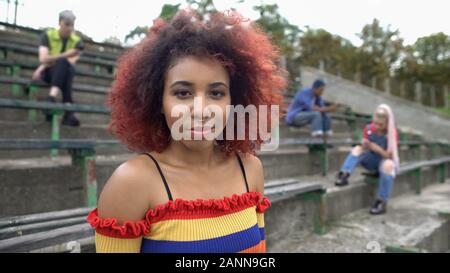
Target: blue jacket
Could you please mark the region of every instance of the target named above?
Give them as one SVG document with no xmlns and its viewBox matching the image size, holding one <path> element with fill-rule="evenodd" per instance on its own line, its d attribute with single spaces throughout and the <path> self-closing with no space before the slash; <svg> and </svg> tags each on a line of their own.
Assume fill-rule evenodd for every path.
<svg viewBox="0 0 450 273">
<path fill-rule="evenodd" d="M 294 98 L 288 109 L 287 114 L 285 120 L 287 124 L 292 124 L 296 115 L 301 112 L 309 112 L 313 111 L 313 105 L 317 105 L 321 107 L 325 106 L 323 99 L 319 96 L 316 96 L 312 88 L 306 88 L 296 93 Z"/>
</svg>

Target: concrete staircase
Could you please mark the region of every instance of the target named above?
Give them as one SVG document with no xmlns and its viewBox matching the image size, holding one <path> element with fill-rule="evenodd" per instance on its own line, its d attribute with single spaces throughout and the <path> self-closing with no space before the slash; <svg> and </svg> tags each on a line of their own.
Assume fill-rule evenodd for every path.
<svg viewBox="0 0 450 273">
<path fill-rule="evenodd" d="M 392 201 L 387 215 L 375 218 L 367 216 L 367 209 L 372 203 L 377 188 L 373 181 L 363 176 L 359 170 L 352 176 L 350 185 L 344 188 L 335 188 L 333 182 L 335 174 L 350 150 L 352 145 L 336 145 L 327 151 L 327 175 L 323 177 L 323 155 L 315 151 L 311 145 L 293 144 L 287 140 L 310 138 L 307 128 L 295 129 L 281 124 L 280 130 L 281 146 L 275 151 L 257 153 L 263 163 L 265 175 L 266 191 L 273 204 L 266 214 L 267 245 L 269 252 L 367 252 L 374 247 L 367 244 L 373 241 L 380 243 L 380 251 L 413 249 L 444 252 L 450 248 L 443 243 L 449 223 L 444 210 L 437 216 L 438 211 L 448 208 L 448 202 L 439 197 L 447 196 L 449 188 L 448 180 L 444 183 L 438 184 L 441 172 L 446 177 L 450 177 L 450 163 L 446 162 L 435 166 L 425 167 L 406 172 L 396 179 Z M 81 252 L 93 252 L 92 232 L 79 214 L 66 226 L 39 232 L 40 238 L 59 238 L 48 243 L 43 239 L 35 244 L 28 242 L 27 236 L 34 235 L 22 233 L 20 226 L 13 232 L 8 221 L 14 216 L 53 212 L 85 207 L 83 171 L 77 166 L 72 165 L 69 154 L 62 150 L 56 158 L 51 158 L 47 150 L 0 150 L 0 252 L 68 252 L 67 243 L 74 240 L 81 244 Z M 27 111 L 16 109 L 0 109 L 0 139 L 31 138 L 48 139 L 51 134 L 51 125 L 45 122 L 41 114 L 35 122 L 29 122 Z M 115 139 L 107 132 L 108 116 L 91 114 L 77 114 L 83 125 L 79 128 L 61 127 L 61 139 Z M 95 178 L 100 192 L 108 178 L 119 164 L 134 156 L 123 145 L 115 148 L 96 149 Z M 403 145 L 400 150 L 402 161 L 406 167 L 416 163 L 448 156 L 450 151 L 447 143 L 428 145 Z M 99 71 L 102 77 L 88 76 L 75 76 L 75 84 L 109 88 L 112 80 L 105 80 L 106 68 Z M 355 133 L 346 121 L 333 120 L 334 140 L 355 140 Z M 75 102 L 104 105 L 107 93 L 74 91 Z M 28 99 L 26 91 L 10 84 L 0 84 L 0 98 Z M 0 30 L 0 42 L 37 42 L 26 35 Z M 7 56 L 16 61 L 35 62 L 37 57 L 27 53 L 16 52 Z M 408 140 L 422 140 L 421 136 L 410 129 L 416 127 L 412 125 L 402 130 Z M 32 69 L 23 68 L 14 77 L 28 78 Z M 95 67 L 85 63 L 80 69 L 95 72 Z M 46 89 L 42 88 L 38 93 L 38 99 L 46 96 Z M 94 55 L 100 51 L 93 46 L 89 49 Z M 383 225 L 390 227 L 399 227 L 391 230 L 383 229 Z M 357 122 L 356 127 L 361 128 L 365 122 Z M 0 70 L 1 76 L 6 76 L 6 70 Z M 115 48 L 110 54 L 120 54 Z M 14 240 L 21 240 L 20 245 L 14 244 Z M 412 219 L 416 212 L 419 218 Z M 425 227 L 416 224 L 424 222 Z"/>
</svg>

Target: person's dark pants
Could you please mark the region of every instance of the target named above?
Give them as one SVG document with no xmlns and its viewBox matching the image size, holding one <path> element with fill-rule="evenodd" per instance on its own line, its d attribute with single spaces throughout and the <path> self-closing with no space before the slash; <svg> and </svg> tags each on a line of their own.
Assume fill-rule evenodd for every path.
<svg viewBox="0 0 450 273">
<path fill-rule="evenodd" d="M 72 84 L 73 78 L 75 74 L 75 68 L 70 63 L 67 59 L 63 58 L 64 59 L 58 59 L 54 65 L 45 69 L 42 76 L 42 79 L 51 86 L 58 86 L 62 93 L 62 103 L 73 103 L 72 96 Z"/>
</svg>

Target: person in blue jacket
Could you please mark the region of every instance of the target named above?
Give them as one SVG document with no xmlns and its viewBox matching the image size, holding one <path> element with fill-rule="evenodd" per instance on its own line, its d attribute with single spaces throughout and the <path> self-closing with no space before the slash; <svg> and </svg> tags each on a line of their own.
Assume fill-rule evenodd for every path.
<svg viewBox="0 0 450 273">
<path fill-rule="evenodd" d="M 316 79 L 311 88 L 305 88 L 297 93 L 294 98 L 288 109 L 285 119 L 286 125 L 297 127 L 302 127 L 307 125 L 311 125 L 311 135 L 314 137 L 326 137 L 332 135 L 330 112 L 336 111 L 337 105 L 335 104 L 331 104 L 327 106 L 322 98 L 322 95 L 325 89 L 325 82 L 321 79 Z"/>
</svg>

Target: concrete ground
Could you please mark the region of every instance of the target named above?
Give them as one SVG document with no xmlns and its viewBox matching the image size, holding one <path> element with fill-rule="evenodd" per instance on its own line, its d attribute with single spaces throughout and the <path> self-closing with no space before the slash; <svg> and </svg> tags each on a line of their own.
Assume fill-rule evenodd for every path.
<svg viewBox="0 0 450 273">
<path fill-rule="evenodd" d="M 445 227 L 442 238 L 438 238 L 445 248 L 449 246 L 450 230 L 448 226 L 449 219 L 438 215 L 439 212 L 450 212 L 450 179 L 446 183 L 433 185 L 424 189 L 421 195 L 408 194 L 394 198 L 389 202 L 387 215 L 372 216 L 368 213 L 368 209 L 364 209 L 348 214 L 335 222 L 329 223 L 329 232 L 321 236 L 302 231 L 298 232 L 293 232 L 289 239 L 281 242 L 269 249 L 270 252 L 348 252 L 355 253 L 384 252 L 387 246 L 419 247 L 424 240 L 429 240 L 433 233 L 443 226 Z"/>
</svg>

